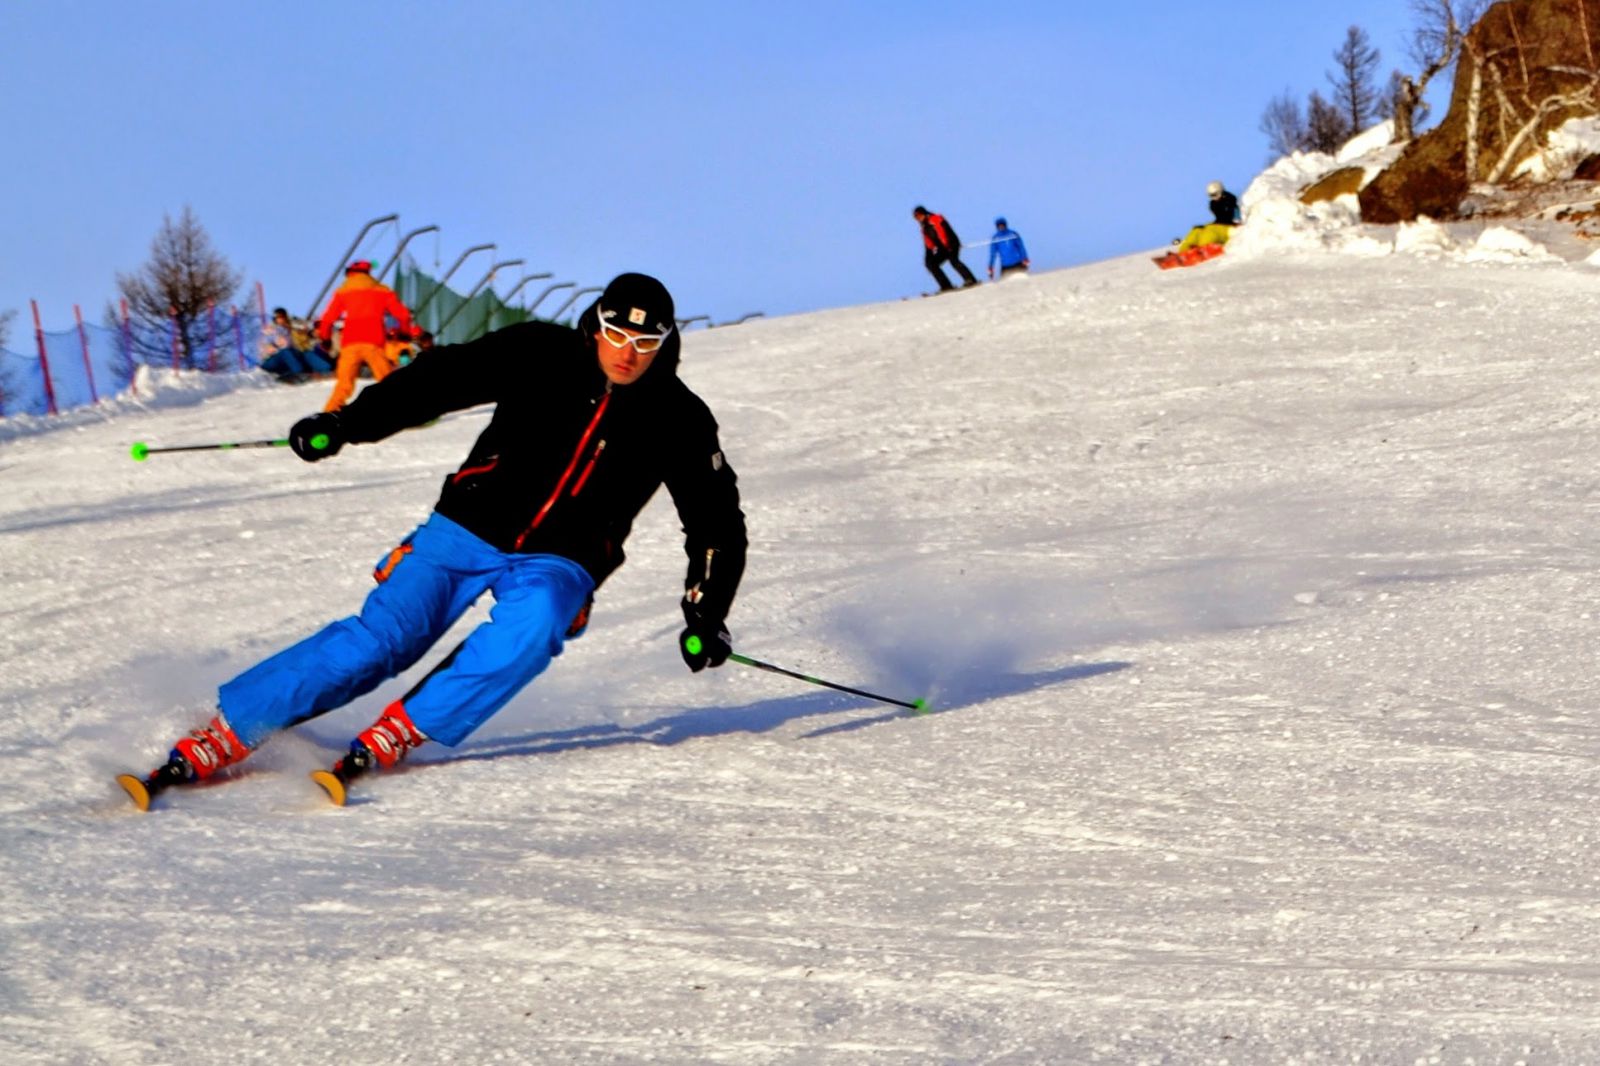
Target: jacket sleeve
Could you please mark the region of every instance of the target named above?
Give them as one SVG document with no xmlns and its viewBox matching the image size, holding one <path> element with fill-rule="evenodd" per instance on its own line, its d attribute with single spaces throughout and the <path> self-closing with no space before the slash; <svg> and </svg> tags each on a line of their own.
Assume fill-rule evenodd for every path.
<svg viewBox="0 0 1600 1066">
<path fill-rule="evenodd" d="M 716 626 L 724 622 L 730 610 L 745 567 L 747 547 L 746 529 L 734 472 L 721 450 L 715 421 L 703 401 L 687 393 L 688 403 L 664 480 L 683 525 L 688 563 L 683 601 L 684 616 Z"/>
<path fill-rule="evenodd" d="M 331 340 L 334 325 L 345 311 L 343 292 L 335 293 L 328 306 L 318 321 L 317 334 L 322 341 L 327 342 Z"/>
<path fill-rule="evenodd" d="M 514 387 L 530 366 L 537 365 L 541 345 L 540 324 L 526 324 L 504 328 L 465 344 L 436 347 L 421 354 L 413 362 L 363 390 L 340 413 L 341 427 L 348 441 L 358 443 L 379 441 L 399 431 L 428 423 L 448 412 L 497 401 L 508 387 Z"/>
<path fill-rule="evenodd" d="M 396 294 L 390 291 L 387 298 L 387 312 L 396 319 L 398 326 L 407 335 L 413 332 L 413 321 L 409 310 Z"/>
</svg>

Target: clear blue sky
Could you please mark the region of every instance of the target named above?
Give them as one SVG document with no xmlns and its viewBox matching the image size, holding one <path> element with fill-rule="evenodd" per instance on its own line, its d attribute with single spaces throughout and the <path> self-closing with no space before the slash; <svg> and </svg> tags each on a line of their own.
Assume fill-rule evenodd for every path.
<svg viewBox="0 0 1600 1066">
<path fill-rule="evenodd" d="M 930 287 L 910 209 L 919 202 L 947 215 L 967 241 L 984 240 L 1000 213 L 1025 237 L 1037 268 L 1065 266 L 1159 246 L 1204 216 L 1206 181 L 1221 180 L 1239 192 L 1266 162 L 1259 116 L 1274 93 L 1320 89 L 1347 25 L 1363 25 L 1383 54 L 1383 72 L 1403 62 L 1410 6 L 1398 0 L 1351 0 L 1343 5 L 1175 0 L 863 3 L 625 2 L 229 2 L 0 0 L 0 211 L 0 310 L 17 309 L 10 347 L 25 350 L 29 298 L 39 299 L 47 330 L 69 327 L 74 301 L 94 320 L 114 294 L 114 273 L 140 267 L 163 216 L 190 204 L 227 258 L 265 286 L 268 302 L 304 312 L 365 220 L 396 211 L 401 219 L 362 250 L 385 259 L 402 231 L 434 223 L 442 229 L 411 244 L 425 266 L 448 265 L 467 246 L 495 241 L 499 255 L 589 286 L 627 268 L 656 273 L 675 291 L 680 315 L 776 314 L 910 296 Z M 478 255 L 456 277 L 470 286 L 490 264 Z"/>
</svg>

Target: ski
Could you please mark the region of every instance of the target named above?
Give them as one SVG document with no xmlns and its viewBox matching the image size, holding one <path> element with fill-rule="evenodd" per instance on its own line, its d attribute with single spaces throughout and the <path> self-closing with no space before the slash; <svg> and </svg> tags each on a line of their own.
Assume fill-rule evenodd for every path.
<svg viewBox="0 0 1600 1066">
<path fill-rule="evenodd" d="M 116 779 L 139 811 L 144 812 L 149 811 L 153 800 L 167 789 L 175 785 L 187 784 L 191 779 L 191 773 L 187 763 L 176 757 L 142 778 L 132 774 L 119 774 Z"/>
<path fill-rule="evenodd" d="M 982 282 L 976 282 L 972 283 L 964 283 L 961 285 L 929 292 L 924 292 L 920 294 L 923 298 L 929 298 L 981 287 Z"/>
<path fill-rule="evenodd" d="M 1173 251 L 1158 257 L 1154 257 L 1152 261 L 1163 270 L 1196 265 L 1223 254 L 1224 246 L 1220 244 L 1211 244 L 1192 247 L 1182 252 Z"/>
<path fill-rule="evenodd" d="M 170 788 L 194 783 L 188 764 L 179 758 L 175 758 L 143 777 L 130 773 L 118 774 L 115 780 L 139 811 L 148 813 L 157 798 Z M 309 775 L 335 806 L 345 806 L 348 800 L 350 784 L 369 773 L 374 767 L 372 756 L 363 750 L 341 758 L 330 770 L 315 770 Z"/>
<path fill-rule="evenodd" d="M 319 769 L 310 772 L 310 778 L 323 789 L 331 803 L 341 807 L 346 805 L 348 795 L 346 786 L 348 779 L 340 776 L 336 769 L 332 771 Z"/>
<path fill-rule="evenodd" d="M 310 773 L 311 780 L 322 788 L 331 802 L 336 806 L 346 806 L 348 798 L 348 786 L 355 780 L 366 775 L 373 767 L 373 758 L 365 748 L 359 748 L 342 758 L 329 770 L 315 770 Z"/>
</svg>

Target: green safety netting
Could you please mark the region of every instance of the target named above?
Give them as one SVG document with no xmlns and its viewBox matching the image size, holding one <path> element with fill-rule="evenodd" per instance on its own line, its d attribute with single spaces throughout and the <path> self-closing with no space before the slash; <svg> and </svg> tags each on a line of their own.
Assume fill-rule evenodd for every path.
<svg viewBox="0 0 1600 1066">
<path fill-rule="evenodd" d="M 493 290 L 493 283 L 487 285 L 469 300 L 448 285 L 440 286 L 437 279 L 408 262 L 399 267 L 392 286 L 403 303 L 410 309 L 419 325 L 434 334 L 436 344 L 450 344 L 468 341 L 505 326 L 529 320 L 532 316 L 522 307 L 506 304 Z M 509 283 L 514 286 L 518 278 L 510 278 Z"/>
</svg>

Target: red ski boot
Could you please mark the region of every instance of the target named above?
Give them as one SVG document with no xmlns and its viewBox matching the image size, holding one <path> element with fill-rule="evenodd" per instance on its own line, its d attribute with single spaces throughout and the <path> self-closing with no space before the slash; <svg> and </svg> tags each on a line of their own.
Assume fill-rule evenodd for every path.
<svg viewBox="0 0 1600 1066">
<path fill-rule="evenodd" d="M 243 760 L 251 751 L 241 743 L 220 713 L 204 727 L 195 730 L 175 744 L 166 763 L 143 778 L 128 774 L 119 775 L 117 780 L 140 810 L 148 810 L 152 799 L 166 788 L 205 780 L 220 770 Z"/>
<path fill-rule="evenodd" d="M 249 753 L 219 713 L 207 726 L 195 730 L 175 744 L 172 754 L 183 759 L 191 769 L 191 780 L 198 781 L 207 779 L 220 770 L 243 760 Z"/>
<path fill-rule="evenodd" d="M 336 805 L 344 806 L 347 796 L 347 783 L 375 769 L 389 769 L 401 762 L 411 750 L 426 742 L 427 738 L 410 720 L 401 701 L 394 701 L 374 723 L 351 743 L 350 752 L 336 763 L 331 771 L 318 770 L 310 774 L 315 782 L 325 790 Z"/>
</svg>

